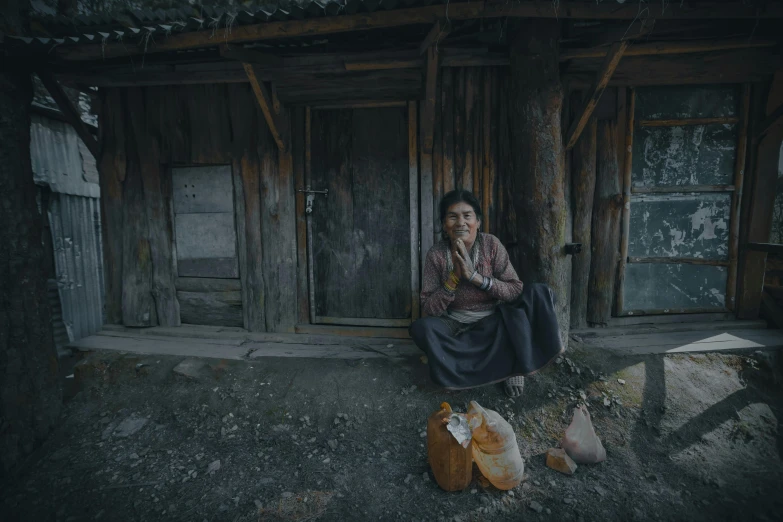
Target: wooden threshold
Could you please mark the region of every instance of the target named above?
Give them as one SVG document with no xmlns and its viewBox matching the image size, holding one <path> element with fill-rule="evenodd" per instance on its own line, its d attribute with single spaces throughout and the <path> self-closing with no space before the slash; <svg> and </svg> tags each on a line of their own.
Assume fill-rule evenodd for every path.
<svg viewBox="0 0 783 522">
<path fill-rule="evenodd" d="M 366 318 L 333 317 L 322 316 L 316 316 L 315 323 L 319 324 L 348 326 L 373 327 L 408 327 L 411 323 L 411 319 L 407 318 L 401 319 Z"/>
<path fill-rule="evenodd" d="M 409 333 L 407 328 L 392 328 L 372 327 L 325 325 L 300 324 L 295 327 L 296 334 L 325 335 L 331 335 L 357 337 L 389 338 L 402 339 L 410 339 Z"/>
<path fill-rule="evenodd" d="M 673 308 L 659 309 L 629 310 L 623 312 L 621 316 L 631 316 L 642 317 L 654 315 L 667 315 L 713 313 L 726 312 L 728 311 L 724 308 L 698 308 L 688 309 L 671 307 Z"/>
</svg>

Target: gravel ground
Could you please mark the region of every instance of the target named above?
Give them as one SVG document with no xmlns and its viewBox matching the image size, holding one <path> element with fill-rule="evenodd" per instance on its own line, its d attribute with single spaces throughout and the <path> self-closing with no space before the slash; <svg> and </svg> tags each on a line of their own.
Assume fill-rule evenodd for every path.
<svg viewBox="0 0 783 522">
<path fill-rule="evenodd" d="M 322 520 L 779 520 L 782 509 L 783 393 L 776 367 L 768 355 L 694 355 L 622 357 L 572 342 L 567 357 L 528 380 L 523 397 L 508 400 L 499 385 L 461 392 L 445 392 L 429 383 L 426 364 L 418 357 L 399 359 L 331 360 L 271 358 L 242 361 L 194 359 L 174 371 L 184 358 L 92 352 L 77 367 L 76 378 L 64 381 L 71 391 L 60 427 L 2 491 L 0 519 L 10 521 L 164 520 L 191 521 Z M 502 414 L 514 427 L 527 470 L 522 485 L 507 493 L 496 490 L 474 469 L 474 482 L 463 492 L 447 493 L 437 487 L 427 465 L 425 420 L 445 400 L 457 411 L 465 411 L 471 399 Z M 545 467 L 545 450 L 557 445 L 578 403 L 586 403 L 609 456 L 604 464 L 579 466 L 572 477 Z"/>
</svg>

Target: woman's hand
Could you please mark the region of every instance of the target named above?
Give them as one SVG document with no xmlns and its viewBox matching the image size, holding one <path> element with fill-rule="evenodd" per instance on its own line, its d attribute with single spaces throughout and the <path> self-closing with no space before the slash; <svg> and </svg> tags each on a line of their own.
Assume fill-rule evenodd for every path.
<svg viewBox="0 0 783 522">
<path fill-rule="evenodd" d="M 463 241 L 461 239 L 457 239 L 454 243 L 453 259 L 454 259 L 455 274 L 462 279 L 468 280 L 475 273 L 475 268 L 469 254 L 468 253 Z"/>
</svg>

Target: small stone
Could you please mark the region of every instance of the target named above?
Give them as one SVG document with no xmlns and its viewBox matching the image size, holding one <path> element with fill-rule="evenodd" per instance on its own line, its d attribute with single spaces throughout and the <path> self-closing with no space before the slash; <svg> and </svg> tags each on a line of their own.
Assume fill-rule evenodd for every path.
<svg viewBox="0 0 783 522">
<path fill-rule="evenodd" d="M 293 497 L 294 494 L 291 492 L 286 492 L 288 491 L 281 493 L 281 497 L 284 498 L 289 498 Z"/>
<path fill-rule="evenodd" d="M 604 406 L 609 407 L 610 407 L 611 403 L 611 400 L 607 397 L 605 397 L 603 401 Z"/>
<path fill-rule="evenodd" d="M 404 483 L 406 484 L 410 484 L 408 483 L 415 477 L 411 474 L 407 474 L 406 478 L 404 479 Z"/>
<path fill-rule="evenodd" d="M 330 458 L 326 457 L 328 458 L 325 458 L 322 462 L 326 464 L 330 463 Z"/>
<path fill-rule="evenodd" d="M 600 495 L 601 496 L 605 496 L 607 493 L 607 491 L 601 487 L 597 485 L 595 486 L 594 487 L 594 491 Z"/>
<path fill-rule="evenodd" d="M 575 499 L 571 498 L 566 498 L 562 500 L 564 503 L 569 505 L 575 503 L 576 501 Z"/>
<path fill-rule="evenodd" d="M 139 417 L 135 415 L 131 415 L 121 422 L 114 431 L 114 436 L 123 438 L 131 436 L 141 430 L 147 424 L 147 418 Z"/>
<path fill-rule="evenodd" d="M 621 379 L 618 378 L 617 380 L 619 384 L 623 385 L 627 382 L 625 380 Z"/>
<path fill-rule="evenodd" d="M 561 357 L 557 357 L 555 361 L 555 363 L 559 365 L 562 364 L 563 360 Z"/>
<path fill-rule="evenodd" d="M 211 473 L 210 474 L 215 472 L 221 468 L 221 462 L 219 459 L 214 461 L 209 464 L 207 469 L 207 473 Z"/>
<path fill-rule="evenodd" d="M 533 501 L 529 504 L 529 508 L 537 513 L 541 513 L 544 509 L 542 505 L 535 501 Z"/>
<path fill-rule="evenodd" d="M 194 358 L 187 358 L 178 364 L 173 370 L 174 373 L 190 379 L 197 379 L 201 376 L 201 372 L 206 365 L 204 361 Z"/>
<path fill-rule="evenodd" d="M 470 493 L 472 494 L 476 494 L 478 490 L 474 488 L 475 489 L 471 489 Z"/>
<path fill-rule="evenodd" d="M 140 458 L 138 454 L 134 452 L 129 455 L 129 458 L 135 460 Z"/>
<path fill-rule="evenodd" d="M 340 420 L 339 418 L 335 418 L 333 422 L 335 426 L 336 425 L 339 425 L 341 421 Z"/>
<path fill-rule="evenodd" d="M 254 503 L 259 510 L 262 509 L 263 504 L 261 502 L 259 499 L 255 499 L 254 502 Z"/>
<path fill-rule="evenodd" d="M 550 448 L 547 452 L 546 463 L 547 467 L 568 475 L 573 475 L 577 467 L 576 463 L 566 454 L 565 450 L 558 448 Z"/>
<path fill-rule="evenodd" d="M 338 445 L 338 444 L 337 440 L 331 439 L 327 441 L 328 446 L 334 451 L 337 449 Z"/>
<path fill-rule="evenodd" d="M 515 494 L 514 493 L 512 490 L 508 490 L 507 493 L 508 496 L 514 497 Z"/>
<path fill-rule="evenodd" d="M 430 479 L 427 472 L 424 472 L 422 475 L 422 477 L 425 482 L 429 482 L 430 480 Z"/>
<path fill-rule="evenodd" d="M 419 435 L 422 439 L 423 438 L 427 436 L 427 432 L 425 431 L 421 431 Z"/>
</svg>

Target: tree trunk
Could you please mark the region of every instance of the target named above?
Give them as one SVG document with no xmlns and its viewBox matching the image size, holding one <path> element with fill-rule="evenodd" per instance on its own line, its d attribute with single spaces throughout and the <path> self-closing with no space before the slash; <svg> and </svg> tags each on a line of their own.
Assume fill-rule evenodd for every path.
<svg viewBox="0 0 783 522">
<path fill-rule="evenodd" d="M 608 120 L 600 120 L 598 124 L 597 139 L 597 174 L 592 223 L 592 258 L 588 299 L 587 320 L 591 325 L 606 325 L 610 318 L 614 293 L 617 265 L 620 228 L 620 213 L 622 205 L 621 180 L 617 156 L 616 123 Z"/>
<path fill-rule="evenodd" d="M 588 285 L 590 277 L 591 257 L 591 234 L 593 203 L 595 193 L 596 177 L 596 136 L 597 126 L 595 118 L 591 118 L 574 148 L 572 156 L 574 218 L 573 233 L 573 242 L 583 244 L 582 251 L 573 260 L 571 307 L 571 328 L 584 328 L 587 323 Z"/>
<path fill-rule="evenodd" d="M 510 161 L 511 168 L 510 185 L 511 203 L 515 210 L 517 246 L 508 252 L 522 280 L 527 283 L 539 282 L 548 284 L 555 293 L 557 302 L 556 309 L 564 343 L 568 337 L 570 300 L 569 295 L 571 264 L 564 252 L 566 233 L 567 208 L 565 200 L 565 176 L 561 124 L 563 97 L 559 76 L 558 53 L 559 23 L 553 20 L 519 21 L 509 33 L 518 35 L 511 47 L 510 59 L 509 118 L 511 144 Z"/>
<path fill-rule="evenodd" d="M 44 252 L 42 242 L 42 216 L 38 210 L 30 156 L 30 122 L 29 109 L 32 96 L 32 85 L 29 73 L 5 64 L 0 75 L 0 193 L 0 283 L 0 399 L 0 482 L 4 482 L 20 459 L 31 452 L 49 433 L 60 413 L 61 395 L 58 379 L 58 365 L 53 339 L 44 268 Z M 24 1 L 5 6 L 0 10 L 0 31 L 13 34 L 24 31 L 29 4 Z"/>
</svg>

